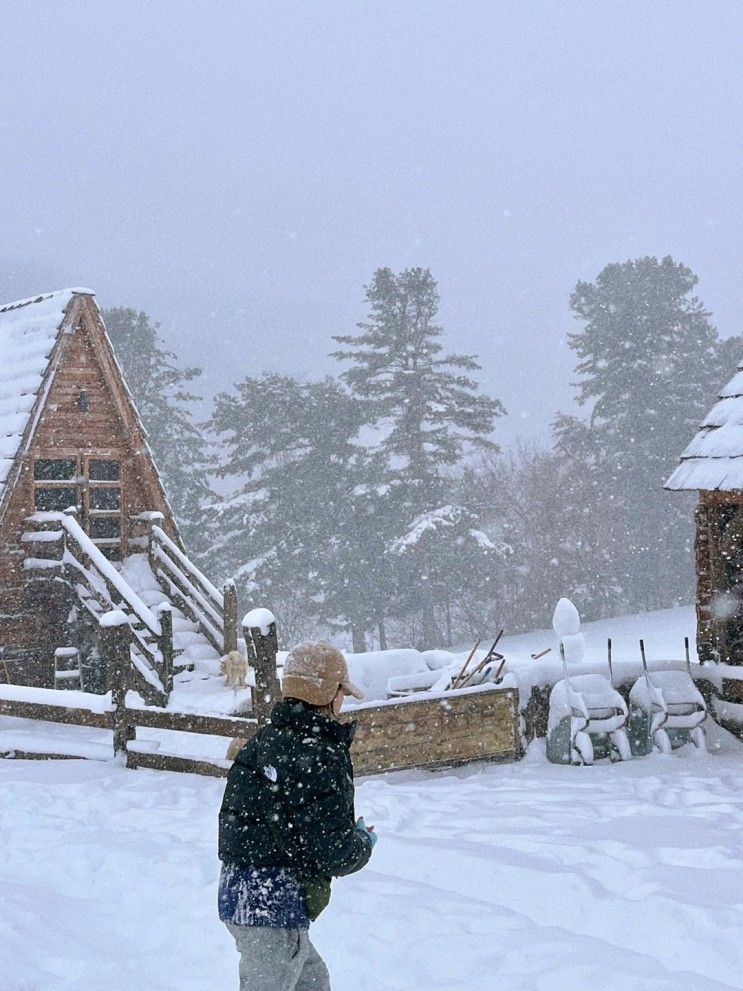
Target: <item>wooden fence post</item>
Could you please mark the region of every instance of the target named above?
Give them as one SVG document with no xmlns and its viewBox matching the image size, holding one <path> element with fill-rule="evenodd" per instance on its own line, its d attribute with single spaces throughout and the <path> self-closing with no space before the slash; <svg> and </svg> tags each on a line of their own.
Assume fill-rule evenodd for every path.
<svg viewBox="0 0 743 991">
<path fill-rule="evenodd" d="M 126 695 L 129 683 L 131 635 L 127 615 L 119 610 L 114 610 L 102 615 L 99 620 L 101 650 L 106 666 L 107 688 L 111 693 L 113 712 L 113 740 L 114 754 L 126 753 L 127 743 L 131 735 L 131 731 L 126 713 Z"/>
<path fill-rule="evenodd" d="M 237 650 L 237 634 L 238 630 L 237 611 L 237 595 L 235 583 L 231 578 L 223 585 L 223 628 L 224 634 L 223 653 L 226 655 L 232 651 Z"/>
<path fill-rule="evenodd" d="M 173 629 L 172 608 L 169 603 L 165 602 L 158 607 L 157 612 L 161 628 L 161 635 L 159 644 L 163 659 L 162 683 L 167 697 L 171 694 L 173 687 Z"/>
<path fill-rule="evenodd" d="M 276 660 L 278 649 L 276 620 L 268 609 L 255 609 L 246 614 L 242 623 L 248 658 L 255 671 L 255 688 L 253 692 L 253 715 L 257 720 L 259 726 L 265 725 L 269 720 L 272 707 L 280 697 L 280 688 L 276 671 Z"/>
</svg>

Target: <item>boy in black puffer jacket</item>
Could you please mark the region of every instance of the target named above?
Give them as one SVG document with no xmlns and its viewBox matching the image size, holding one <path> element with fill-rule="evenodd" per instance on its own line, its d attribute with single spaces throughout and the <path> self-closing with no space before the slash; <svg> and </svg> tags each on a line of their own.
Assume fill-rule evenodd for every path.
<svg viewBox="0 0 743 991">
<path fill-rule="evenodd" d="M 274 706 L 270 724 L 259 731 L 239 752 L 228 777 L 219 818 L 219 856 L 222 861 L 218 912 L 236 941 L 240 956 L 240 991 L 330 991 L 327 968 L 307 936 L 309 925 L 329 902 L 331 878 L 353 873 L 367 864 L 377 835 L 355 819 L 353 773 L 349 749 L 355 727 L 336 721 L 345 694 L 364 697 L 350 682 L 344 656 L 329 644 L 307 643 L 296 646 L 287 656 L 282 684 L 283 701 Z"/>
</svg>

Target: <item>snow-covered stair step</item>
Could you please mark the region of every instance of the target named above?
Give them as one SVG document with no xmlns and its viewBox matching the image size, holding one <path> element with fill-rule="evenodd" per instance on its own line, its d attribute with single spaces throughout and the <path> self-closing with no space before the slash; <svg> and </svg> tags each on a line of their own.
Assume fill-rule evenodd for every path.
<svg viewBox="0 0 743 991">
<path fill-rule="evenodd" d="M 218 669 L 219 654 L 204 636 L 197 623 L 188 618 L 176 605 L 171 603 L 173 626 L 174 665 L 176 669 L 183 668 L 202 670 L 209 674 L 216 674 Z M 120 572 L 140 598 L 152 609 L 169 599 L 155 577 L 145 554 L 134 554 L 125 559 L 119 566 Z"/>
<path fill-rule="evenodd" d="M 174 633 L 186 634 L 191 633 L 201 636 L 198 625 L 184 616 L 179 612 L 174 610 L 173 615 L 173 625 Z"/>
</svg>

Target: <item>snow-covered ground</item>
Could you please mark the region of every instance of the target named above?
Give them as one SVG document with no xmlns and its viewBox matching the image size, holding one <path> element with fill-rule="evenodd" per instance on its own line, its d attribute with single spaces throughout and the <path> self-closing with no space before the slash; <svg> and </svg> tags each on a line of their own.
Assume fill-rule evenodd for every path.
<svg viewBox="0 0 743 991">
<path fill-rule="evenodd" d="M 548 765 L 537 748 L 515 765 L 476 765 L 446 773 L 399 773 L 358 782 L 357 809 L 376 825 L 380 839 L 367 870 L 336 882 L 330 907 L 313 928 L 313 938 L 330 965 L 335 991 L 446 991 L 593 991 L 605 987 L 618 991 L 706 991 L 743 986 L 742 910 L 743 864 L 743 747 L 720 731 L 721 748 L 708 755 L 686 752 L 582 769 Z M 0 986 L 6 991 L 220 991 L 237 986 L 237 956 L 216 916 L 216 822 L 223 782 L 188 775 L 126 770 L 111 763 L 0 761 L 0 883 L 3 893 L 3 924 L 0 928 Z"/>
<path fill-rule="evenodd" d="M 582 768 L 549 765 L 539 742 L 519 765 L 475 765 L 448 772 L 405 772 L 358 781 L 357 808 L 381 835 L 370 866 L 360 874 L 337 882 L 331 906 L 313 928 L 313 937 L 330 965 L 335 991 L 594 991 L 605 986 L 615 991 L 706 991 L 743 986 L 743 745 L 713 726 L 709 755 L 686 748 L 671 755 Z M 220 991 L 237 986 L 237 957 L 230 939 L 216 918 L 216 821 L 224 782 L 188 775 L 126 770 L 110 760 L 109 733 L 5 719 L 0 720 L 0 742 L 21 748 L 44 732 L 67 744 L 67 752 L 109 757 L 107 761 L 0 761 L 0 889 L 3 893 L 3 924 L 0 928 L 0 991 Z M 606 636 L 612 636 L 616 664 L 638 665 L 637 640 L 644 636 L 650 660 L 679 662 L 683 656 L 683 635 L 695 635 L 691 608 L 584 625 L 587 664 L 597 670 L 604 661 Z M 551 677 L 552 654 L 536 662 L 530 655 L 555 644 L 552 630 L 502 640 L 511 671 L 522 684 Z M 205 738 L 207 753 L 222 756 L 226 740 Z M 374 656 L 355 662 L 361 676 Z"/>
</svg>

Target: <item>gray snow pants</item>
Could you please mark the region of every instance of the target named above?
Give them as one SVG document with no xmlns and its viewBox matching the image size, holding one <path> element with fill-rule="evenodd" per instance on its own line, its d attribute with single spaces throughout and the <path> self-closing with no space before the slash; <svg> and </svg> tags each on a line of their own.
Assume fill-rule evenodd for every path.
<svg viewBox="0 0 743 991">
<path fill-rule="evenodd" d="M 235 940 L 240 957 L 239 972 L 240 980 L 239 991 L 331 991 L 329 975 L 326 965 L 311 942 L 307 930 L 248 926 L 236 926 L 226 921 L 225 924 Z"/>
</svg>

